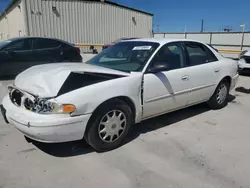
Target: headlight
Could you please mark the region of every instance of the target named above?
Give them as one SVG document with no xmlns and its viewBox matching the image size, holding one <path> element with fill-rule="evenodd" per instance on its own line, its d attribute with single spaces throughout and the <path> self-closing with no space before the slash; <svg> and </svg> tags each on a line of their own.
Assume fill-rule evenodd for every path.
<svg viewBox="0 0 250 188">
<path fill-rule="evenodd" d="M 59 104 L 55 102 L 45 99 L 37 99 L 34 101 L 28 98 L 26 98 L 24 102 L 24 105 L 26 109 L 31 111 L 33 112 L 45 114 L 50 113 L 70 113 L 74 112 L 76 108 L 74 105 L 70 104 Z"/>
</svg>

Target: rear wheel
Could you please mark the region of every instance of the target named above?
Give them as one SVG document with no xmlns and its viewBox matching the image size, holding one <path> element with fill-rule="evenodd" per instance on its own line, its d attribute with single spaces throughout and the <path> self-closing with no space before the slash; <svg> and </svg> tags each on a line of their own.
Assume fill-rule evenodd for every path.
<svg viewBox="0 0 250 188">
<path fill-rule="evenodd" d="M 217 87 L 214 94 L 213 95 L 208 102 L 208 105 L 213 109 L 220 109 L 226 106 L 227 106 L 228 102 L 229 90 L 229 82 L 225 80 L 221 81 L 220 83 Z"/>
<path fill-rule="evenodd" d="M 132 119 L 133 115 L 131 110 L 129 106 L 125 102 L 118 100 L 113 101 L 105 104 L 100 107 L 93 115 L 88 125 L 85 135 L 85 139 L 88 143 L 91 146 L 97 151 L 108 151 L 116 148 L 120 146 L 124 140 L 128 133 L 132 123 Z"/>
</svg>

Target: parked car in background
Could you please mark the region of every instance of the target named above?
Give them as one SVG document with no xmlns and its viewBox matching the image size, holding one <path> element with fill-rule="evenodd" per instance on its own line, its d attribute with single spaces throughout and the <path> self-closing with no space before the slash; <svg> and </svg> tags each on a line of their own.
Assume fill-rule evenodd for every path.
<svg viewBox="0 0 250 188">
<path fill-rule="evenodd" d="M 241 52 L 239 56 L 239 62 L 238 60 L 239 66 L 239 72 L 242 73 L 250 73 L 250 51 L 246 50 L 242 52 Z"/>
<path fill-rule="evenodd" d="M 113 149 L 121 145 L 133 124 L 157 116 L 200 103 L 206 102 L 213 109 L 220 109 L 226 106 L 228 102 L 229 91 L 235 87 L 238 77 L 238 66 L 236 61 L 223 57 L 212 48 L 204 43 L 192 40 L 156 39 L 139 39 L 120 42 L 106 49 L 84 64 L 55 64 L 36 66 L 29 69 L 17 76 L 13 85 L 9 87 L 9 92 L 2 101 L 2 110 L 5 120 L 15 126 L 28 137 L 43 142 L 63 142 L 84 139 L 97 151 L 105 151 Z"/>
<path fill-rule="evenodd" d="M 65 62 L 63 61 L 72 62 L 82 62 L 82 58 L 80 54 L 80 49 L 76 47 L 72 44 L 58 39 L 45 38 L 33 37 L 19 37 L 21 38 L 16 38 L 5 40 L 7 41 L 0 42 L 0 76 L 5 76 L 16 75 L 21 72 L 30 67 L 36 65 L 49 63 L 56 62 Z"/>
<path fill-rule="evenodd" d="M 137 39 L 136 37 L 131 37 L 133 38 L 121 38 L 114 41 L 108 44 L 104 44 L 103 48 L 101 49 L 105 49 L 119 42 L 128 40 Z"/>
</svg>

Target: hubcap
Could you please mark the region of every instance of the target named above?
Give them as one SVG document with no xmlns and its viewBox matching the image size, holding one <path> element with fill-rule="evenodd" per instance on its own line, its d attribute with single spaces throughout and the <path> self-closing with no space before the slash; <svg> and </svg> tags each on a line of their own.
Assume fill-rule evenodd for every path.
<svg viewBox="0 0 250 188">
<path fill-rule="evenodd" d="M 224 102 L 227 96 L 228 92 L 227 86 L 224 84 L 220 85 L 220 86 L 217 93 L 217 98 L 216 98 L 218 103 L 221 104 Z"/>
<path fill-rule="evenodd" d="M 118 110 L 113 110 L 104 115 L 100 122 L 98 130 L 99 134 L 99 136 L 103 141 L 108 142 L 113 142 L 120 138 L 124 131 L 126 126 L 126 117 L 124 113 L 122 111 Z"/>
</svg>

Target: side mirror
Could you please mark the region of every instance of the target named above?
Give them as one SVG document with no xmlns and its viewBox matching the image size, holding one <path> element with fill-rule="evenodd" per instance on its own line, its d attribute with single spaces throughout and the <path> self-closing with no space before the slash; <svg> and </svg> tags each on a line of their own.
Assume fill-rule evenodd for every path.
<svg viewBox="0 0 250 188">
<path fill-rule="evenodd" d="M 151 73 L 156 73 L 169 70 L 169 67 L 167 63 L 163 62 L 154 62 L 153 66 L 151 68 L 150 67 L 148 72 Z"/>
</svg>

